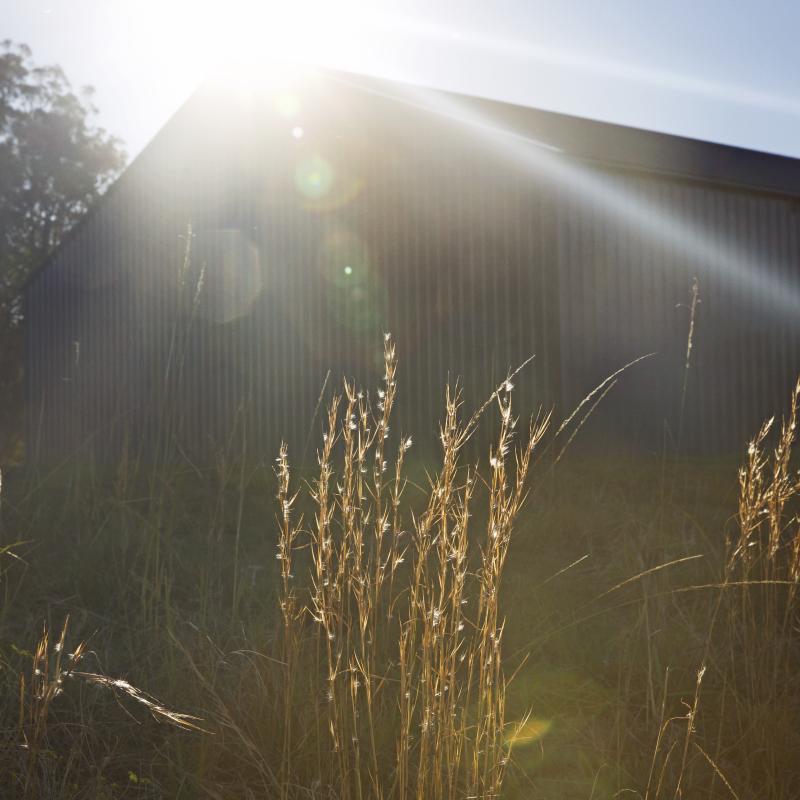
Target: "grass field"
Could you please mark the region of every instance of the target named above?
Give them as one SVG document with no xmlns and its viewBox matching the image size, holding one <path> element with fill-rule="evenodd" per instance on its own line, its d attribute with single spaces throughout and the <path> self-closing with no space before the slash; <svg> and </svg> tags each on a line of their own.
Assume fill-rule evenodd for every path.
<svg viewBox="0 0 800 800">
<path fill-rule="evenodd" d="M 224 454 L 210 470 L 183 464 L 141 466 L 124 459 L 112 470 L 74 463 L 52 473 L 20 468 L 4 480 L 0 561 L 0 795 L 11 798 L 582 798 L 797 798 L 800 794 L 798 579 L 800 568 L 793 416 L 742 447 L 742 463 L 634 455 L 576 445 L 555 461 L 571 429 L 546 416 L 515 422 L 511 381 L 501 385 L 480 417 L 472 418 L 452 393 L 443 413 L 440 460 L 434 465 L 418 461 L 411 441 L 388 435 L 395 390 L 393 346 L 387 340 L 381 395 L 373 407 L 351 386 L 331 405 L 317 472 L 297 476 L 284 449 L 271 464 L 246 463 Z M 465 441 L 489 414 L 496 418 L 497 439 L 476 469 L 464 456 Z"/>
</svg>

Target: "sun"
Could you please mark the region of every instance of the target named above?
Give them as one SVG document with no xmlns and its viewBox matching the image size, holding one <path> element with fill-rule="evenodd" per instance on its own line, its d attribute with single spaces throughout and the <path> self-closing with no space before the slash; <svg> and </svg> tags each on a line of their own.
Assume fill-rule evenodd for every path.
<svg viewBox="0 0 800 800">
<path fill-rule="evenodd" d="M 363 0 L 338 0 L 334 3 L 321 0 L 302 0 L 290 2 L 269 0 L 145 0 L 132 9 L 130 4 L 121 5 L 119 21 L 122 36 L 141 43 L 142 57 L 149 54 L 167 67 L 183 74 L 193 73 L 199 78 L 224 74 L 228 76 L 237 75 L 240 81 L 258 80 L 265 65 L 284 64 L 335 66 L 347 62 L 376 23 L 375 11 Z"/>
</svg>

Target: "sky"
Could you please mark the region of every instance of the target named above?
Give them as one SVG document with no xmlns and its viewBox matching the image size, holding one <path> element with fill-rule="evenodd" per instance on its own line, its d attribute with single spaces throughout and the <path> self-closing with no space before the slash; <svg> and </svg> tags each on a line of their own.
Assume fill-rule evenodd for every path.
<svg viewBox="0 0 800 800">
<path fill-rule="evenodd" d="M 60 64 L 75 87 L 94 85 L 99 124 L 123 140 L 129 156 L 135 156 L 207 75 L 234 68 L 243 76 L 258 73 L 267 56 L 313 63 L 601 120 L 800 158 L 800 60 L 797 56 L 800 3 L 780 0 L 759 3 L 740 0 L 492 0 L 407 0 L 397 4 L 382 0 L 284 0 L 4 0 L 0 0 L 0 38 L 30 45 L 36 64 Z"/>
</svg>

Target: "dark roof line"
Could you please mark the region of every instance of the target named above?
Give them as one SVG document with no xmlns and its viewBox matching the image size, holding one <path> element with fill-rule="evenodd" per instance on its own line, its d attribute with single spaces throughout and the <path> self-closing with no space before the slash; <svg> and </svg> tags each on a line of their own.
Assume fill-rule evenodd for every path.
<svg viewBox="0 0 800 800">
<path fill-rule="evenodd" d="M 703 181 L 733 188 L 746 188 L 760 192 L 800 197 L 800 159 L 792 157 L 638 128 L 437 89 L 423 89 L 431 98 L 428 110 L 436 112 L 436 96 L 445 98 L 468 112 L 474 112 L 490 120 L 494 126 L 562 151 L 564 155 L 611 168 L 656 173 L 669 177 Z M 341 82 L 402 101 L 404 94 L 419 93 L 423 87 L 380 79 L 327 70 L 327 74 Z"/>
<path fill-rule="evenodd" d="M 315 73 L 351 87 L 406 103 L 409 96 L 423 92 L 430 102 L 413 104 L 435 114 L 437 97 L 490 120 L 493 125 L 512 135 L 523 135 L 537 143 L 562 151 L 565 156 L 613 170 L 636 171 L 674 179 L 698 181 L 732 189 L 744 188 L 761 193 L 779 194 L 800 199 L 800 159 L 584 118 L 485 98 L 336 70 L 318 68 Z M 202 85 L 179 108 L 105 193 L 67 234 L 57 248 L 43 260 L 23 284 L 23 292 L 43 272 L 94 216 L 102 205 L 127 182 L 128 177 L 158 144 L 165 132 L 179 121 L 186 111 L 204 92 Z"/>
</svg>

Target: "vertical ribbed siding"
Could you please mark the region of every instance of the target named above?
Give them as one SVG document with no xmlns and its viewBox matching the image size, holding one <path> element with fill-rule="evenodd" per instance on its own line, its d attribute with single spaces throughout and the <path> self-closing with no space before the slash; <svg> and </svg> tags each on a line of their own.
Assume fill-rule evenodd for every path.
<svg viewBox="0 0 800 800">
<path fill-rule="evenodd" d="M 762 419 L 785 409 L 793 382 L 800 371 L 797 348 L 800 337 L 800 318 L 774 306 L 766 293 L 735 276 L 737 269 L 779 278 L 787 293 L 798 291 L 797 256 L 790 243 L 797 230 L 797 203 L 779 197 L 720 189 L 690 183 L 607 175 L 611 187 L 622 188 L 655 219 L 678 218 L 689 222 L 717 247 L 733 254 L 730 264 L 709 264 L 693 258 L 680 241 L 659 242 L 645 232 L 631 231 L 608 217 L 603 208 L 573 197 L 563 198 L 559 216 L 559 257 L 562 357 L 567 403 L 574 403 L 613 370 L 643 353 L 656 352 L 656 356 L 623 376 L 600 416 L 604 424 L 624 436 L 632 433 L 653 446 L 659 442 L 658 427 L 665 425 L 673 439 L 678 434 L 692 279 L 698 277 L 701 301 L 698 305 L 683 427 L 684 447 L 709 452 L 736 447 L 753 434 Z"/>
<path fill-rule="evenodd" d="M 522 411 L 557 402 L 565 412 L 614 369 L 648 351 L 659 355 L 624 375 L 598 414 L 597 424 L 651 446 L 661 440 L 664 425 L 676 437 L 692 277 L 698 275 L 701 293 L 683 435 L 698 450 L 737 448 L 762 417 L 781 407 L 800 364 L 798 323 L 686 255 L 680 243 L 658 240 L 644 228 L 612 221 L 601 203 L 537 181 L 452 123 L 376 98 L 322 94 L 301 109 L 302 141 L 290 138 L 291 123 L 266 112 L 217 122 L 209 132 L 193 116 L 166 132 L 28 289 L 28 456 L 54 459 L 85 451 L 113 457 L 127 430 L 145 452 L 153 450 L 168 421 L 186 453 L 202 459 L 228 446 L 241 448 L 243 432 L 251 457 L 271 457 L 284 437 L 298 458 L 321 422 L 314 410 L 328 370 L 327 396 L 348 376 L 374 389 L 380 380 L 381 332 L 394 333 L 401 361 L 397 427 L 433 443 L 442 413 L 444 383 L 459 377 L 468 409 L 477 406 L 508 369 L 534 353 L 537 359 L 516 381 Z M 654 224 L 668 214 L 691 220 L 713 241 L 758 260 L 760 267 L 798 290 L 798 203 L 785 198 L 609 171 L 596 176 L 611 189 L 626 192 Z M 336 202 L 301 197 L 294 182 L 297 166 L 314 155 L 328 159 L 340 183 L 361 187 Z M 175 330 L 186 357 L 181 382 L 164 383 Z M 248 270 L 251 248 L 259 257 L 261 290 L 251 299 L 236 270 Z M 188 224 L 195 232 L 196 251 L 183 288 L 178 280 Z M 351 282 L 342 273 L 349 258 L 364 258 Z M 196 310 L 192 299 L 203 267 L 206 285 Z M 232 242 L 222 261 L 214 249 L 219 241 Z M 226 318 L 215 312 L 231 303 L 237 312 Z M 73 341 L 80 341 L 81 356 L 75 364 Z M 331 236 L 349 244 L 330 249 Z"/>
</svg>

